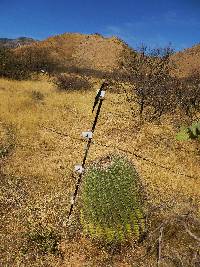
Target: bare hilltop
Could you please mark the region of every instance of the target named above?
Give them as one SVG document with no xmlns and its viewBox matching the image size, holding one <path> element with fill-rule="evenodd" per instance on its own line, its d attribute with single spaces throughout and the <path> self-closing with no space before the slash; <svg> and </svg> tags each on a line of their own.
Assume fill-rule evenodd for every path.
<svg viewBox="0 0 200 267">
<path fill-rule="evenodd" d="M 112 71 L 120 68 L 123 64 L 124 60 L 132 54 L 133 50 L 124 42 L 120 39 L 116 37 L 104 37 L 99 34 L 93 34 L 89 35 L 76 33 L 66 33 L 59 35 L 50 37 L 42 41 L 35 42 L 29 45 L 18 48 L 19 51 L 23 52 L 32 48 L 36 50 L 42 48 L 47 49 L 49 53 L 52 57 L 57 62 L 65 66 L 77 66 L 83 68 L 105 71 Z"/>
</svg>

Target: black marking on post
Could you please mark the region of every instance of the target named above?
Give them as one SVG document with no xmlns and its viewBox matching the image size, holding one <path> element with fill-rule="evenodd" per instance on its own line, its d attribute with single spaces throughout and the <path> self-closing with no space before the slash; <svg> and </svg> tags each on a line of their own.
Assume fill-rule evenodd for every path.
<svg viewBox="0 0 200 267">
<path fill-rule="evenodd" d="M 100 112 L 102 104 L 104 99 L 100 99 L 100 100 L 96 114 L 95 118 L 92 128 L 92 130 L 90 131 L 94 132 L 98 119 Z"/>
</svg>

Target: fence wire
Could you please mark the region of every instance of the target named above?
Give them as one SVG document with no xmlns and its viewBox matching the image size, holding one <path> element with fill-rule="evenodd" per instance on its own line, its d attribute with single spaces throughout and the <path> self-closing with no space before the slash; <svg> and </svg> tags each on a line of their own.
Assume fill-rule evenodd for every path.
<svg viewBox="0 0 200 267">
<path fill-rule="evenodd" d="M 120 146 L 110 145 L 104 144 L 98 141 L 95 141 L 91 143 L 95 145 L 108 148 L 116 149 L 122 152 L 127 153 L 146 162 L 155 166 L 166 170 L 177 175 L 183 176 L 189 178 L 195 179 L 199 179 L 199 177 L 198 176 L 188 175 L 181 172 L 177 172 L 172 169 L 171 168 L 161 164 L 159 164 L 151 159 L 148 158 L 141 155 L 136 152 L 140 150 L 138 150 L 130 151 L 130 150 L 119 147 Z M 54 129 L 53 128 L 43 127 L 45 130 L 53 132 L 64 137 L 68 137 L 73 140 L 76 140 L 84 142 L 84 141 L 82 138 L 74 137 L 70 135 Z"/>
<path fill-rule="evenodd" d="M 86 162 L 91 144 L 96 145 L 103 147 L 109 148 L 116 149 L 122 152 L 130 155 L 135 157 L 136 158 L 144 161 L 151 165 L 158 167 L 177 175 L 183 176 L 187 178 L 194 179 L 198 179 L 199 177 L 191 175 L 186 174 L 181 172 L 178 172 L 165 165 L 160 164 L 154 161 L 153 160 L 143 156 L 139 153 L 138 154 L 139 150 L 134 149 L 134 151 L 131 151 L 115 145 L 112 145 L 104 144 L 98 141 L 93 142 L 92 137 L 87 139 L 87 143 L 84 154 L 83 158 L 82 163 L 79 168 L 81 168 L 79 173 L 78 178 L 76 185 L 75 190 L 71 199 L 71 204 L 68 216 L 68 223 L 69 221 L 73 211 L 76 199 L 83 175 Z M 95 98 L 95 99 L 92 112 L 94 111 L 95 106 L 99 105 L 98 106 L 93 124 L 92 126 L 91 133 L 92 134 L 94 133 L 98 120 L 102 105 L 104 99 L 105 98 L 101 97 L 101 93 L 104 87 L 103 83 L 97 94 Z M 68 137 L 71 139 L 78 141 L 84 141 L 82 140 L 84 139 L 73 136 L 70 135 L 54 129 L 52 128 L 44 127 L 42 128 L 52 132 L 53 132 L 62 136 Z M 135 114 L 127 91 L 124 89 L 125 96 L 127 104 L 129 105 L 132 116 L 135 117 Z M 117 117 L 120 115 L 116 113 Z M 104 93 L 105 95 L 105 90 Z"/>
</svg>

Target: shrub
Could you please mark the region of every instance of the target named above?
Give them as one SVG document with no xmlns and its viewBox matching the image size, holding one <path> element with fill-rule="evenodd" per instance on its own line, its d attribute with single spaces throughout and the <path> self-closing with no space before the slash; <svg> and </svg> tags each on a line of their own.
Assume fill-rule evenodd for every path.
<svg viewBox="0 0 200 267">
<path fill-rule="evenodd" d="M 88 169 L 84 178 L 81 197 L 82 204 L 81 215 L 81 221 L 84 233 L 89 234 L 92 238 L 104 241 L 107 243 L 119 243 L 133 239 L 138 240 L 143 234 L 145 230 L 145 222 L 142 208 L 142 204 L 140 190 L 139 178 L 133 166 L 125 159 L 118 156 L 108 156 L 106 166 L 102 166 L 102 164 L 95 164 Z"/>
<path fill-rule="evenodd" d="M 26 238 L 26 241 L 23 248 L 22 249 L 23 253 L 26 253 L 31 251 L 32 250 L 38 253 L 43 254 L 51 253 L 52 254 L 60 254 L 58 247 L 60 240 L 60 236 L 58 235 L 53 231 L 49 229 L 45 228 L 40 225 L 35 229 L 33 231 L 33 229 L 26 233 L 24 237 Z"/>
<path fill-rule="evenodd" d="M 7 64 L 9 59 L 10 52 L 9 54 L 9 49 L 2 47 L 0 47 L 0 76 L 4 76 L 6 72 L 7 68 Z"/>
<path fill-rule="evenodd" d="M 147 52 L 147 47 L 143 46 L 139 52 L 140 53 L 135 55 L 134 61 L 131 65 L 132 69 L 131 71 L 132 75 L 131 79 L 134 84 L 134 88 L 133 93 L 136 94 L 136 101 L 139 106 L 139 110 L 140 116 L 144 115 L 146 107 L 151 107 L 152 111 L 149 115 L 148 111 L 148 118 L 153 119 L 159 119 L 163 114 L 168 112 L 175 111 L 176 105 L 175 88 L 177 84 L 177 79 L 171 77 L 170 72 L 173 67 L 170 62 L 169 58 L 173 51 L 170 47 L 162 48 L 152 49 Z"/>
<path fill-rule="evenodd" d="M 168 113 L 173 114 L 177 112 L 177 108 L 187 116 L 195 115 L 200 109 L 200 77 L 199 73 L 193 73 L 189 76 L 184 78 L 179 78 L 172 76 L 172 72 L 176 67 L 170 59 L 170 55 L 174 52 L 170 47 L 153 49 L 146 53 L 147 47 L 142 47 L 139 54 L 135 55 L 132 61 L 129 62 L 129 67 L 131 75 L 130 79 L 134 87 L 133 86 L 134 101 L 138 104 L 140 116 L 147 120 L 160 119 L 161 116 Z"/>
<path fill-rule="evenodd" d="M 191 125 L 192 126 L 186 127 L 181 127 L 180 132 L 176 135 L 176 139 L 180 141 L 191 140 L 195 139 L 199 139 L 200 141 L 200 122 L 196 122 Z"/>
<path fill-rule="evenodd" d="M 180 107 L 187 116 L 191 116 L 200 110 L 200 74 L 198 73 L 193 73 L 189 76 L 181 80 L 180 83 L 179 88 L 177 88 L 176 92 L 178 99 L 178 103 Z"/>
<path fill-rule="evenodd" d="M 18 53 L 21 57 L 22 60 L 24 64 L 31 73 L 41 73 L 41 69 L 42 70 L 49 74 L 49 75 L 57 72 L 60 68 L 61 67 L 57 61 L 51 56 L 51 52 L 49 48 L 47 47 L 42 47 L 35 45 L 28 47 L 27 48 L 23 47 L 21 49 Z"/>
<path fill-rule="evenodd" d="M 36 101 L 40 101 L 44 100 L 44 94 L 43 94 L 39 91 L 33 90 L 31 93 L 31 98 Z"/>
<path fill-rule="evenodd" d="M 0 50 L 0 76 L 12 79 L 20 80 L 27 79 L 31 77 L 31 72 L 29 68 L 27 68 L 27 65 L 25 59 L 19 55 L 14 54 L 14 50 L 2 48 Z"/>
<path fill-rule="evenodd" d="M 27 48 L 23 47 L 18 50 L 8 49 L 0 47 L 0 76 L 8 78 L 17 80 L 21 80 L 30 79 L 33 73 L 39 74 L 42 70 L 50 74 L 56 73 L 63 67 L 59 65 L 51 56 L 49 50 L 45 48 L 35 46 L 31 47 L 31 46 Z"/>
<path fill-rule="evenodd" d="M 0 146 L 0 159 L 6 157 L 9 153 L 9 152 L 8 148 L 4 147 L 5 146 Z"/>
<path fill-rule="evenodd" d="M 68 75 L 63 73 L 58 75 L 57 76 L 54 80 L 54 83 L 57 85 L 58 89 L 66 91 L 77 90 L 87 90 L 91 88 L 91 86 L 87 79 L 82 77 L 73 75 Z"/>
</svg>

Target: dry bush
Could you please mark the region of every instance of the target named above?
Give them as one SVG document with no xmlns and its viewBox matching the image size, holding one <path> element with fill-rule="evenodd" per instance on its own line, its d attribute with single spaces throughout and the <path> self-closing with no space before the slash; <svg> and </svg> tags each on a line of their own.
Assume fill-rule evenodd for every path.
<svg viewBox="0 0 200 267">
<path fill-rule="evenodd" d="M 91 86 L 89 82 L 86 78 L 79 76 L 63 74 L 62 72 L 62 74 L 58 74 L 54 80 L 54 82 L 59 90 L 67 91 L 82 90 L 87 90 L 91 88 Z"/>
<path fill-rule="evenodd" d="M 200 101 L 199 97 L 200 93 L 200 77 L 198 73 L 192 75 L 186 78 L 181 79 L 171 75 L 172 70 L 176 68 L 169 59 L 173 51 L 169 46 L 163 49 L 157 49 L 151 50 L 146 54 L 147 47 L 142 47 L 140 53 L 134 56 L 133 61 L 129 61 L 130 75 L 130 81 L 134 84 L 133 91 L 132 101 L 135 101 L 139 106 L 139 112 L 140 116 L 147 120 L 159 120 L 163 114 L 176 114 L 178 109 L 188 116 L 196 115 L 200 108 Z"/>
<path fill-rule="evenodd" d="M 43 101 L 44 99 L 44 93 L 43 95 L 40 91 L 34 90 L 31 92 L 31 98 L 36 101 Z"/>
<path fill-rule="evenodd" d="M 126 81 L 128 80 L 127 76 L 124 72 L 119 69 L 114 70 L 110 71 L 106 71 L 93 69 L 88 68 L 80 67 L 73 65 L 72 65 L 65 68 L 65 72 L 70 74 L 74 74 L 83 76 L 96 78 L 101 79 L 114 80 L 112 81 L 118 82 L 122 81 Z"/>
<path fill-rule="evenodd" d="M 106 74 L 107 72 L 99 70 L 91 69 L 90 68 L 78 67 L 78 65 L 70 65 L 72 66 L 68 66 L 65 68 L 65 72 L 70 74 L 74 74 L 88 77 L 103 78 Z"/>
<path fill-rule="evenodd" d="M 0 48 L 0 76 L 12 79 L 21 80 L 27 79 L 31 77 L 31 72 L 29 68 L 27 68 L 26 61 L 21 57 L 15 55 L 14 51 L 10 49 Z"/>
<path fill-rule="evenodd" d="M 176 93 L 178 99 L 178 103 L 180 107 L 186 115 L 191 117 L 193 115 L 197 112 L 200 111 L 200 74 L 196 72 L 197 73 L 190 74 L 190 76 L 186 77 L 181 79 L 180 84 L 181 85 L 177 88 Z"/>
<path fill-rule="evenodd" d="M 12 153 L 13 150 L 15 146 L 15 129 L 11 126 L 13 125 L 8 125 L 0 124 L 0 159 L 4 159 L 5 158 Z"/>
<path fill-rule="evenodd" d="M 15 52 L 15 55 L 20 58 L 28 70 L 32 73 L 41 73 L 41 70 L 46 72 L 50 75 L 57 72 L 61 70 L 61 66 L 60 65 L 51 55 L 49 48 L 44 46 L 44 47 L 37 46 L 32 45 L 34 46 L 30 46 L 25 49 L 23 46 L 21 50 Z"/>
<path fill-rule="evenodd" d="M 47 48 L 42 48 L 33 46 L 26 49 L 22 49 L 18 51 L 12 49 L 0 48 L 0 76 L 16 80 L 26 80 L 31 78 L 33 74 L 37 74 L 41 73 L 41 70 L 49 74 L 52 74 L 61 70 L 61 66 L 51 57 Z"/>
</svg>

